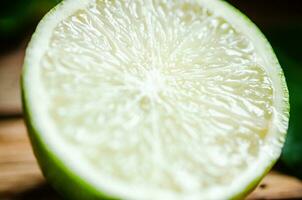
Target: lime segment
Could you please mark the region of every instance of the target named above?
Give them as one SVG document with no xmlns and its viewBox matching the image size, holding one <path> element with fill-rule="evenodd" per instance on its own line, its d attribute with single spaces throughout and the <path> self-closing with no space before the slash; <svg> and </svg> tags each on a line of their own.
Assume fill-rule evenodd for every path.
<svg viewBox="0 0 302 200">
<path fill-rule="evenodd" d="M 164 0 L 100 1 L 85 0 L 78 4 L 69 0 L 64 2 L 43 20 L 28 49 L 25 63 L 24 80 L 24 90 L 27 97 L 27 108 L 32 117 L 29 121 L 39 131 L 31 134 L 39 134 L 49 149 L 72 171 L 95 188 L 114 197 L 130 199 L 197 199 L 230 198 L 242 192 L 256 179 L 264 173 L 279 156 L 287 127 L 288 116 L 287 103 L 287 91 L 281 69 L 268 43 L 253 25 L 228 5 L 220 1 L 190 0 L 168 1 Z M 37 102 L 38 97 L 43 100 L 43 104 Z M 40 44 L 45 44 L 42 49 L 38 50 Z"/>
</svg>

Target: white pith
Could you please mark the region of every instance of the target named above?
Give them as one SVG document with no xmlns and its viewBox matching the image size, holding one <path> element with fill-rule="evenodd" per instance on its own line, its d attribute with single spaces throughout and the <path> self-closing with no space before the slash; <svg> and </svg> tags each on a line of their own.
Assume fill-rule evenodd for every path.
<svg viewBox="0 0 302 200">
<path fill-rule="evenodd" d="M 252 48 L 244 55 L 250 58 L 234 65 L 232 56 L 223 55 L 231 61 L 222 64 L 230 64 L 228 72 L 220 66 L 212 72 L 208 66 L 212 67 L 203 55 L 211 52 L 210 48 L 197 55 L 203 59 L 205 69 L 199 66 L 188 74 L 177 59 L 185 57 L 180 49 L 177 54 L 170 50 L 184 44 L 171 38 L 167 50 L 151 42 L 157 40 L 163 46 L 168 39 L 152 38 L 152 28 L 147 36 L 150 42 L 145 49 L 154 49 L 150 53 L 143 56 L 136 65 L 130 66 L 135 70 L 127 71 L 127 66 L 125 71 L 112 72 L 111 68 L 104 70 L 104 65 L 88 64 L 96 71 L 89 72 L 90 77 L 99 81 L 99 86 L 91 89 L 91 79 L 82 78 L 85 71 L 75 75 L 79 84 L 88 84 L 83 89 L 88 92 L 78 96 L 76 92 L 78 88 L 66 79 L 58 85 L 60 74 L 56 64 L 63 63 L 72 55 L 64 51 L 64 46 L 69 44 L 68 37 L 64 40 L 56 35 L 55 31 L 61 31 L 68 22 L 69 16 L 94 4 L 94 1 L 76 1 L 68 0 L 42 22 L 28 50 L 25 64 L 29 66 L 26 72 L 25 83 L 28 93 L 27 98 L 30 103 L 30 111 L 42 138 L 52 151 L 56 152 L 66 164 L 93 185 L 106 193 L 129 199 L 170 199 L 180 198 L 197 199 L 230 197 L 242 190 L 255 178 L 261 175 L 268 165 L 279 156 L 287 124 L 284 103 L 285 95 L 279 66 L 269 47 L 254 28 L 249 25 L 221 2 L 212 0 L 188 1 L 207 9 L 211 16 L 207 16 L 201 21 L 220 19 L 229 23 L 236 31 L 235 37 L 243 37 Z M 250 89 L 248 73 L 256 73 L 256 90 L 266 89 L 261 95 L 266 108 L 259 106 L 254 102 L 244 107 L 224 109 L 222 104 L 217 103 L 217 93 L 222 92 L 220 98 L 228 102 L 226 95 L 231 95 L 231 101 L 240 99 L 240 90 L 230 93 L 216 88 L 224 84 L 226 80 L 235 79 L 240 70 L 247 71 L 245 82 L 237 78 L 242 87 Z M 247 145 L 251 142 L 259 142 L 255 155 L 247 154 L 241 139 L 237 145 L 234 141 L 239 138 L 241 133 L 236 134 L 231 127 L 230 133 L 217 125 L 225 125 L 228 119 L 232 120 L 232 124 L 246 129 L 245 122 L 253 124 L 246 127 L 256 126 L 249 129 Z M 241 149 L 235 156 L 234 163 L 227 156 L 227 150 L 211 143 L 215 134 L 221 138 L 227 139 L 230 134 L 235 138 L 226 143 L 235 149 Z M 143 161 L 133 163 L 141 166 L 131 165 L 131 156 L 139 155 L 136 147 L 145 142 L 147 147 L 139 157 Z M 79 114 L 70 111 L 79 112 L 83 117 L 82 121 L 72 122 L 73 130 L 62 120 Z M 189 160 L 199 159 L 202 164 L 195 166 L 195 173 L 182 165 Z M 143 126 L 133 125 L 140 128 L 136 133 L 132 126 L 126 127 L 125 123 L 130 117 L 144 116 L 132 121 Z M 125 150 L 118 149 L 123 145 L 129 148 L 132 139 L 138 139 L 134 151 L 124 155 Z M 215 76 L 212 74 L 218 75 L 207 93 L 199 88 L 209 82 L 207 78 Z M 115 85 L 102 85 L 109 70 L 114 76 Z M 171 145 L 177 146 L 172 151 L 167 143 L 162 143 L 162 137 L 169 135 L 175 138 Z M 198 24 L 185 34 L 198 33 L 207 23 Z M 82 52 L 69 63 L 83 62 L 88 63 Z M 207 108 L 213 106 L 220 111 L 210 116 Z M 91 111 L 100 115 L 99 125 L 95 120 L 96 117 L 90 117 Z M 188 45 L 196 45 L 190 55 L 200 49 L 196 41 Z M 114 121 L 117 135 L 112 137 L 113 129 L 110 125 Z M 193 104 L 199 95 L 205 95 L 200 102 Z M 191 79 L 186 83 L 177 83 L 177 79 Z M 52 60 L 57 55 L 63 55 L 62 61 Z M 62 91 L 53 90 L 52 86 L 63 86 Z M 216 115 L 225 113 L 227 117 L 223 116 L 221 123 Z M 139 176 L 131 171 L 136 169 L 143 170 Z M 120 103 L 120 107 L 110 107 L 110 102 L 116 105 L 115 101 Z M 192 78 L 201 80 L 192 87 Z M 182 71 L 172 70 L 174 66 L 181 66 Z M 206 120 L 216 120 L 211 124 L 203 125 Z M 98 42 L 96 37 L 90 42 L 97 46 Z M 172 55 L 170 60 L 164 56 L 167 52 Z M 123 116 L 118 115 L 117 108 L 122 110 Z M 92 108 L 85 106 L 90 99 Z M 46 53 L 51 45 L 51 56 Z M 65 101 L 65 107 L 59 104 L 61 100 Z M 144 51 L 140 50 L 135 53 L 143 55 Z M 242 100 L 247 104 L 252 98 Z M 117 88 L 124 87 L 122 94 Z M 94 127 L 96 131 L 84 129 Z M 131 61 L 140 58 L 135 55 Z M 93 51 L 98 53 L 102 53 L 100 49 Z M 75 72 L 80 65 L 75 64 Z M 179 94 L 188 94 L 185 98 Z M 247 114 L 246 118 L 238 114 Z M 205 148 L 198 148 L 199 143 Z M 84 109 L 90 110 L 86 115 Z M 97 161 L 102 163 L 90 165 Z M 131 54 L 131 50 L 123 52 Z M 195 73 L 199 70 L 204 74 Z M 140 45 L 139 40 L 134 45 Z M 218 181 L 222 176 L 224 181 Z M 183 116 L 188 117 L 184 122 Z M 89 56 L 96 56 L 90 52 Z M 52 77 L 49 71 L 54 72 Z M 223 80 L 225 75 L 230 76 Z M 116 96 L 113 90 L 118 91 Z M 66 101 L 67 96 L 72 98 Z M 84 102 L 83 106 L 77 103 Z M 79 153 L 79 148 L 84 153 Z M 192 107 L 182 107 L 188 105 Z"/>
</svg>

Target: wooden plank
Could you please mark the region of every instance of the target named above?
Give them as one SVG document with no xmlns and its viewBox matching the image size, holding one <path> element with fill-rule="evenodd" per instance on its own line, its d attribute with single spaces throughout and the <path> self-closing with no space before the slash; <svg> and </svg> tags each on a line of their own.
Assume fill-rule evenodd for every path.
<svg viewBox="0 0 302 200">
<path fill-rule="evenodd" d="M 0 55 L 0 115 L 16 115 L 21 114 L 21 105 L 20 88 L 20 84 L 19 82 L 21 74 L 26 42 L 23 42 L 19 47 L 9 52 L 5 52 L 5 54 Z"/>
<path fill-rule="evenodd" d="M 249 197 L 248 199 L 302 199 L 302 182 L 296 178 L 279 173 L 275 172 L 271 172 L 268 176 L 265 177 L 256 189 Z"/>
<path fill-rule="evenodd" d="M 26 132 L 24 124 L 22 119 L 13 119 L 9 120 L 0 120 L 0 200 L 18 200 L 16 199 L 24 200 L 62 200 L 59 196 L 45 181 L 38 167 L 32 152 Z M 275 172 L 271 172 L 248 198 L 249 200 L 256 199 L 302 199 L 302 182 L 296 178 Z"/>
<path fill-rule="evenodd" d="M 22 119 L 17 120 L 4 120 L 0 121 L 0 199 L 5 198 L 11 197 L 21 192 L 29 190 L 37 185 L 41 184 L 44 180 L 38 167 L 35 159 L 32 152 L 31 148 Z"/>
</svg>

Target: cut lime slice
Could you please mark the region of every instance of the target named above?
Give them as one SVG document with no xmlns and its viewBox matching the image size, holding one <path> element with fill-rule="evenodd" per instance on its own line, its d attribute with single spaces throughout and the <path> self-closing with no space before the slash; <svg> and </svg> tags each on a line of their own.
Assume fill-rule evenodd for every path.
<svg viewBox="0 0 302 200">
<path fill-rule="evenodd" d="M 55 187 L 64 194 L 74 199 L 99 199 L 103 197 L 127 199 L 222 199 L 238 198 L 247 194 L 270 168 L 280 154 L 288 124 L 288 96 L 287 89 L 281 68 L 268 42 L 255 26 L 239 12 L 223 1 L 212 0 L 66 0 L 50 12 L 40 23 L 27 50 L 23 78 L 23 99 L 27 122 L 34 149 L 44 174 Z"/>
</svg>

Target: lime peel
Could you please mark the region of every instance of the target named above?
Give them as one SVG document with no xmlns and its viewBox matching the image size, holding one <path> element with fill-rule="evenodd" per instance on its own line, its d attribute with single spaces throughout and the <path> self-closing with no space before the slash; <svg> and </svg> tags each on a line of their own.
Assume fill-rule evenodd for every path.
<svg viewBox="0 0 302 200">
<path fill-rule="evenodd" d="M 168 2 L 162 1 L 146 1 L 144 6 L 136 1 L 126 3 L 120 2 L 66 0 L 50 12 L 40 23 L 27 50 L 22 81 L 24 108 L 31 138 L 36 154 L 45 175 L 57 189 L 66 188 L 63 193 L 72 195 L 74 189 L 82 195 L 75 195 L 74 199 L 96 199 L 104 196 L 131 199 L 159 198 L 164 199 L 186 198 L 195 199 L 235 198 L 245 194 L 246 190 L 252 189 L 280 155 L 288 123 L 288 93 L 281 68 L 269 44 L 257 28 L 239 12 L 224 2 L 214 0 Z M 129 26 L 125 27 L 129 16 L 122 16 L 123 23 L 108 24 L 118 8 L 126 13 L 126 6 L 142 9 L 143 14 L 132 21 Z M 130 31 L 139 30 L 140 23 L 145 23 L 145 36 L 132 35 L 130 44 L 122 29 Z M 243 91 L 238 89 L 238 82 L 248 93 L 242 97 Z M 181 13 L 179 19 L 173 15 L 174 8 Z M 166 17 L 158 19 L 152 9 Z M 233 41 L 237 46 L 225 51 Z M 71 187 L 61 185 L 69 181 L 73 183 Z M 98 90 L 89 88 L 90 84 L 94 85 Z M 181 23 L 174 27 L 168 27 L 174 23 Z M 169 37 L 165 34 L 177 31 Z M 118 40 L 119 36 L 124 36 L 125 40 Z M 169 146 L 167 142 L 173 140 L 173 145 Z M 89 51 L 92 46 L 95 52 Z M 227 166 L 232 166 L 233 172 Z M 227 139 L 234 136 L 234 140 Z M 129 44 L 135 45 L 132 49 Z M 230 156 L 234 156 L 233 162 Z"/>
</svg>

